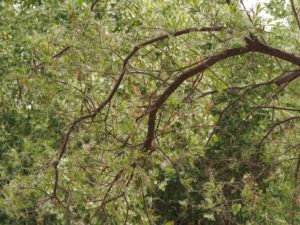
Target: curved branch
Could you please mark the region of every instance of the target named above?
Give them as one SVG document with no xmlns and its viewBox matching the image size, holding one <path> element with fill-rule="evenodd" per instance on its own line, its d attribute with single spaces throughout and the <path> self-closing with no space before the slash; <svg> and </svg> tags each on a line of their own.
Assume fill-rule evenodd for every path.
<svg viewBox="0 0 300 225">
<path fill-rule="evenodd" d="M 81 116 L 77 118 L 70 124 L 67 132 L 65 136 L 57 158 L 53 163 L 55 174 L 54 186 L 53 189 L 52 198 L 57 198 L 56 195 L 57 192 L 59 175 L 58 166 L 61 159 L 66 152 L 68 143 L 71 135 L 79 123 L 87 119 L 91 118 L 93 119 L 112 99 L 116 93 L 125 75 L 126 69 L 129 61 L 140 49 L 153 43 L 167 39 L 171 37 L 175 37 L 179 36 L 193 32 L 208 32 L 219 31 L 223 29 L 223 27 L 204 27 L 202 28 L 189 28 L 178 31 L 170 34 L 166 34 L 158 36 L 154 38 L 147 40 L 136 46 L 132 50 L 123 61 L 122 69 L 120 74 L 110 93 L 104 101 L 98 105 L 98 107 L 92 112 L 88 114 Z M 62 51 L 64 52 L 69 49 L 68 47 Z M 61 52 L 54 56 L 56 58 L 58 54 L 62 54 Z"/>
<path fill-rule="evenodd" d="M 300 116 L 293 116 L 295 117 L 291 117 L 281 121 L 279 121 L 273 124 L 268 131 L 261 140 L 258 145 L 259 146 L 263 145 L 262 144 L 272 132 L 276 127 L 280 125 L 288 122 L 293 120 L 297 120 L 296 121 L 300 119 Z"/>
<path fill-rule="evenodd" d="M 204 60 L 202 63 L 195 67 L 183 73 L 178 77 L 170 85 L 162 94 L 157 100 L 154 105 L 149 114 L 148 125 L 148 129 L 147 138 L 144 144 L 143 148 L 145 151 L 151 148 L 152 142 L 154 138 L 155 129 L 155 125 L 156 115 L 158 110 L 165 102 L 168 98 L 184 81 L 192 76 L 193 76 L 204 71 L 216 63 L 227 58 L 249 52 L 249 49 L 245 48 L 237 48 L 233 49 L 227 50 L 220 54 L 211 57 Z"/>
<path fill-rule="evenodd" d="M 216 63 L 224 60 L 231 57 L 241 55 L 245 53 L 252 52 L 256 52 L 261 53 L 275 57 L 292 63 L 300 66 L 300 57 L 294 55 L 278 49 L 270 47 L 261 43 L 255 37 L 251 36 L 245 39 L 247 44 L 245 47 L 235 48 L 223 51 L 223 52 L 216 55 L 203 60 L 201 64 L 183 73 L 173 81 L 170 85 L 161 95 L 154 104 L 149 114 L 148 123 L 148 129 L 146 139 L 143 146 L 143 151 L 148 151 L 152 146 L 152 142 L 154 138 L 155 132 L 155 127 L 156 115 L 160 107 L 165 103 L 168 98 L 184 81 L 193 76 L 199 73 L 203 72 L 208 68 L 212 66 Z"/>
</svg>

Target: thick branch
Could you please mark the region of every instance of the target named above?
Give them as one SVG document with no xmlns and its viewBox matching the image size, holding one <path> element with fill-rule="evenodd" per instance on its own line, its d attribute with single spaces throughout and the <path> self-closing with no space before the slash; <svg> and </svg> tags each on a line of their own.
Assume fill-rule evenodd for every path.
<svg viewBox="0 0 300 225">
<path fill-rule="evenodd" d="M 222 53 L 206 59 L 203 62 L 197 66 L 183 73 L 172 83 L 170 85 L 157 100 L 149 114 L 148 125 L 148 131 L 147 138 L 142 149 L 147 150 L 151 148 L 152 141 L 154 137 L 156 115 L 158 110 L 165 102 L 172 93 L 187 79 L 192 76 L 202 72 L 216 63 L 227 58 L 249 52 L 249 49 L 245 48 L 237 48 L 233 49 L 227 50 Z"/>
<path fill-rule="evenodd" d="M 284 84 L 292 82 L 292 81 L 300 76 L 300 70 L 297 70 L 290 72 L 282 75 L 277 78 L 273 81 L 275 84 L 279 86 Z"/>
<path fill-rule="evenodd" d="M 56 194 L 58 186 L 58 181 L 59 175 L 58 170 L 58 166 L 61 159 L 66 152 L 70 137 L 73 132 L 78 124 L 83 121 L 90 118 L 94 118 L 112 99 L 116 93 L 125 75 L 127 65 L 131 58 L 142 48 L 153 43 L 167 39 L 171 37 L 175 37 L 193 32 L 205 32 L 220 31 L 223 27 L 204 27 L 202 28 L 189 28 L 175 32 L 171 34 L 167 34 L 156 37 L 148 40 L 134 47 L 133 49 L 127 56 L 124 60 L 121 72 L 119 76 L 110 93 L 104 101 L 91 113 L 82 116 L 76 119 L 71 123 L 65 136 L 62 145 L 58 154 L 58 158 L 53 163 L 54 168 L 55 172 L 55 177 L 52 197 L 56 199 Z M 69 46 L 53 57 L 54 58 L 60 57 L 63 53 L 69 49 Z M 96 3 L 99 1 L 95 1 L 95 5 Z"/>
<path fill-rule="evenodd" d="M 300 66 L 300 57 L 294 55 L 275 48 L 270 47 L 259 42 L 254 36 L 250 38 L 246 38 L 247 45 L 245 47 L 237 48 L 226 50 L 221 53 L 203 60 L 201 64 L 183 73 L 173 81 L 170 85 L 162 94 L 157 100 L 153 106 L 149 114 L 148 125 L 148 130 L 146 139 L 143 146 L 144 151 L 151 149 L 155 133 L 155 126 L 156 116 L 157 112 L 161 106 L 165 103 L 168 98 L 184 81 L 193 76 L 199 73 L 203 72 L 208 68 L 212 66 L 216 63 L 231 57 L 243 54 L 249 52 L 256 52 L 261 53 L 275 57 L 292 63 Z"/>
</svg>

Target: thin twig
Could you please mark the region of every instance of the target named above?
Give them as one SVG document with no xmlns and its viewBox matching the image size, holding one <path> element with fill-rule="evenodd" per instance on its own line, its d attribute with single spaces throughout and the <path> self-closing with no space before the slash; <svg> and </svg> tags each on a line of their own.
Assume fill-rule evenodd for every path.
<svg viewBox="0 0 300 225">
<path fill-rule="evenodd" d="M 290 1 L 292 8 L 293 13 L 297 23 L 299 29 L 300 31 L 300 22 L 296 9 L 295 5 L 293 0 L 290 0 Z"/>
</svg>

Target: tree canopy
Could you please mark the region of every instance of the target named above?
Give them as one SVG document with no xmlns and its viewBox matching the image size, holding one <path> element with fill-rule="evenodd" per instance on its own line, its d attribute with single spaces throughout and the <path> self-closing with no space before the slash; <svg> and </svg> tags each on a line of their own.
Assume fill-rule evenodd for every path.
<svg viewBox="0 0 300 225">
<path fill-rule="evenodd" d="M 165 225 L 194 224 L 243 224 L 247 225 L 262 224 L 300 224 L 300 68 L 300 1 L 272 0 L 249 9 L 242 0 L 13 0 L 0 1 L 0 190 L 0 224 L 46 225 L 159 224 Z"/>
</svg>

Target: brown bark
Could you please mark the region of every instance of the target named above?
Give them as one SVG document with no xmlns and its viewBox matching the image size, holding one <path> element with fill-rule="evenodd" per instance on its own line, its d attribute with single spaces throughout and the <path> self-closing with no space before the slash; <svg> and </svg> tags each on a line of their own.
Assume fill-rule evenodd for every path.
<svg viewBox="0 0 300 225">
<path fill-rule="evenodd" d="M 143 146 L 143 151 L 148 151 L 152 146 L 152 142 L 154 138 L 155 134 L 155 127 L 156 115 L 160 107 L 165 103 L 168 98 L 184 81 L 193 76 L 199 73 L 203 72 L 208 68 L 212 66 L 216 63 L 224 60 L 231 57 L 241 55 L 250 52 L 255 52 L 264 54 L 278 58 L 287 61 L 296 65 L 300 66 L 300 57 L 294 55 L 289 53 L 266 45 L 262 43 L 254 36 L 250 35 L 251 36 L 245 39 L 246 43 L 247 43 L 245 47 L 235 48 L 227 50 L 214 56 L 209 57 L 193 68 L 183 73 L 177 77 L 161 95 L 154 104 L 152 108 L 149 113 L 148 124 L 148 129 L 146 139 Z M 296 79 L 290 76 L 289 79 Z"/>
</svg>

